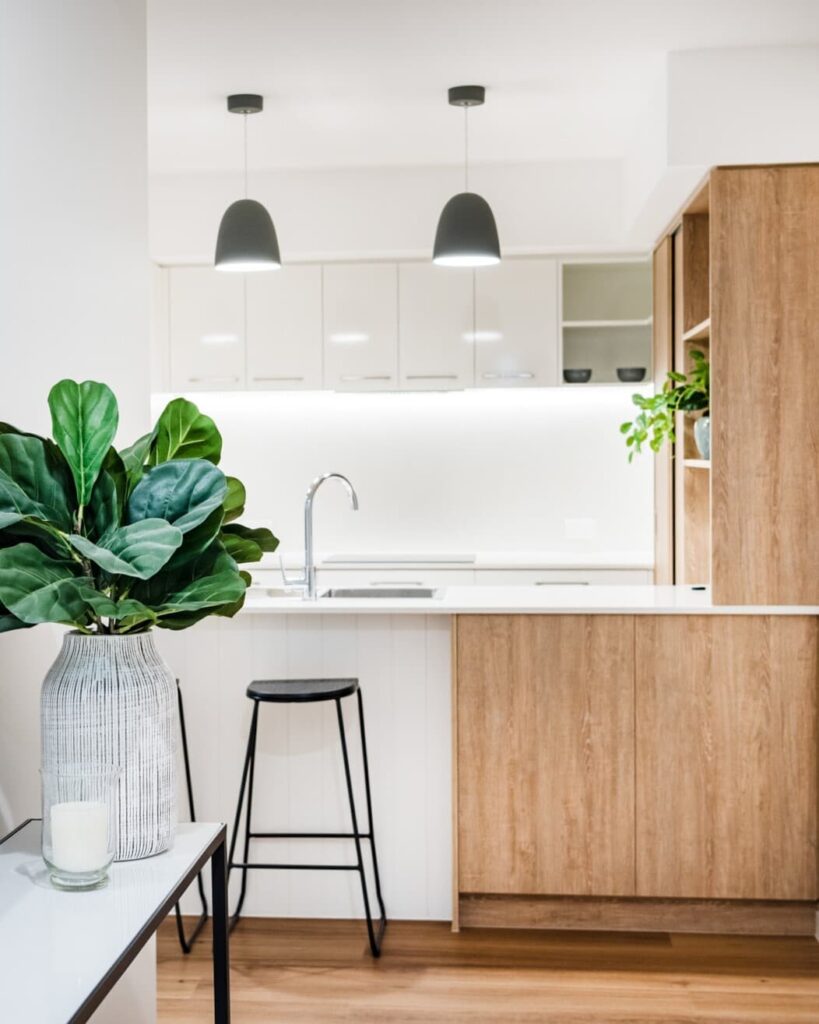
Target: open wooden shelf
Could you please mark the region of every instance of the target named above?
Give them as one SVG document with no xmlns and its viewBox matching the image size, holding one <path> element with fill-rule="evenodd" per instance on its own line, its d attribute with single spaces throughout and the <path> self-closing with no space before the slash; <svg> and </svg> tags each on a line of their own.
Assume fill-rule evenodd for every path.
<svg viewBox="0 0 819 1024">
<path fill-rule="evenodd" d="M 684 467 L 692 469 L 697 469 L 710 470 L 711 466 L 711 461 L 709 460 L 697 458 L 685 458 L 683 461 Z"/>
<path fill-rule="evenodd" d="M 710 316 L 682 334 L 682 340 L 686 342 L 704 340 L 710 337 L 711 321 Z"/>
</svg>

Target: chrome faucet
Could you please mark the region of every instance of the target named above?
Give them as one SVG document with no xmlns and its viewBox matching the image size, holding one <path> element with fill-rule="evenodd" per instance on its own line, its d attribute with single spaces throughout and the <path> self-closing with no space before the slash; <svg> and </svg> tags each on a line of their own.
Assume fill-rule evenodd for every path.
<svg viewBox="0 0 819 1024">
<path fill-rule="evenodd" d="M 348 492 L 352 509 L 357 511 L 359 507 L 357 495 L 353 486 L 347 477 L 339 473 L 327 472 L 316 478 L 310 485 L 306 493 L 304 511 L 305 562 L 303 574 L 296 578 L 288 578 L 282 564 L 281 569 L 284 582 L 286 586 L 302 587 L 304 600 L 315 600 L 317 596 L 316 589 L 316 572 L 313 543 L 313 507 L 315 495 L 322 484 L 326 481 L 333 478 L 340 480 Z"/>
</svg>

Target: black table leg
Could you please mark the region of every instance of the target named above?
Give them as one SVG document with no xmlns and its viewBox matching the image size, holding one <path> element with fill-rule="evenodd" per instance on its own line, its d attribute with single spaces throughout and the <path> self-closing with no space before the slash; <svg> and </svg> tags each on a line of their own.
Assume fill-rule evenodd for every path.
<svg viewBox="0 0 819 1024">
<path fill-rule="evenodd" d="M 224 839 L 215 850 L 211 859 L 213 922 L 213 972 L 214 994 L 214 1024 L 229 1024 L 230 1016 L 228 926 L 226 845 Z"/>
</svg>

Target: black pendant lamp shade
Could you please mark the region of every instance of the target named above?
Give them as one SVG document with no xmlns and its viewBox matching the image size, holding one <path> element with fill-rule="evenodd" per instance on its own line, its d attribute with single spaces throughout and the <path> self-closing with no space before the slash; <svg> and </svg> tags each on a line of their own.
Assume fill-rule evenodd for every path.
<svg viewBox="0 0 819 1024">
<path fill-rule="evenodd" d="M 500 261 L 500 245 L 494 216 L 487 201 L 474 192 L 462 192 L 452 197 L 445 205 L 439 219 L 434 243 L 433 260 L 436 264 L 454 266 L 477 266 L 494 264 Z"/>
<path fill-rule="evenodd" d="M 467 112 L 469 108 L 483 104 L 485 96 L 484 86 L 460 86 L 449 89 L 448 97 L 450 105 L 462 107 L 465 112 L 464 158 L 465 170 L 465 190 L 452 197 L 444 206 L 438 222 L 433 251 L 433 263 L 446 266 L 484 266 L 499 263 L 501 256 L 497 227 L 491 208 L 484 198 L 468 189 L 468 155 Z"/>
<path fill-rule="evenodd" d="M 245 157 L 244 161 L 245 197 L 234 202 L 227 208 L 220 222 L 215 251 L 215 268 L 223 271 L 250 272 L 277 269 L 282 265 L 276 231 L 269 213 L 261 203 L 247 197 L 247 115 L 260 112 L 263 108 L 263 97 L 255 94 L 230 95 L 227 101 L 228 111 L 245 115 Z"/>
</svg>

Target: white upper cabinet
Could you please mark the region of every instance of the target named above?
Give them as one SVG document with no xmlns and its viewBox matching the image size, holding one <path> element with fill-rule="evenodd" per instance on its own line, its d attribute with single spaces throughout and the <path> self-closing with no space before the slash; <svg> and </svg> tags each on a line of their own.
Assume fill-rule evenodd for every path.
<svg viewBox="0 0 819 1024">
<path fill-rule="evenodd" d="M 453 389 L 470 387 L 474 384 L 473 309 L 473 270 L 435 266 L 431 263 L 404 263 L 399 266 L 399 327 L 400 387 L 409 390 Z"/>
<path fill-rule="evenodd" d="M 247 386 L 251 389 L 320 389 L 322 385 L 322 294 L 321 267 L 317 265 L 286 265 L 276 272 L 247 274 Z"/>
<path fill-rule="evenodd" d="M 398 267 L 394 263 L 326 264 L 323 271 L 325 388 L 337 390 L 392 390 L 397 388 L 398 360 Z"/>
<path fill-rule="evenodd" d="M 209 267 L 174 267 L 169 270 L 169 296 L 170 385 L 175 391 L 242 389 L 245 385 L 245 324 L 244 275 L 217 271 Z"/>
<path fill-rule="evenodd" d="M 480 387 L 551 386 L 558 382 L 558 273 L 557 260 L 549 258 L 508 259 L 495 266 L 476 269 L 475 349 L 476 385 Z"/>
</svg>

